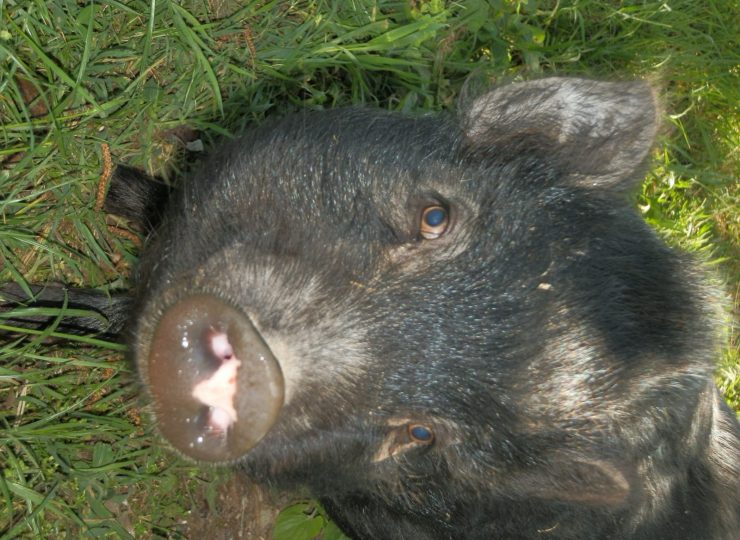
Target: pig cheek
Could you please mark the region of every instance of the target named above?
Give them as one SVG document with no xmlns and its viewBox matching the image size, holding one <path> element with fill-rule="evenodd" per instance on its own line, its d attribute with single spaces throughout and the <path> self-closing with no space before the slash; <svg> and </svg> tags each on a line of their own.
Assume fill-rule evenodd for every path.
<svg viewBox="0 0 740 540">
<path fill-rule="evenodd" d="M 219 299 L 206 295 L 195 295 L 179 301 L 164 312 L 154 332 L 146 365 L 148 383 L 160 430 L 173 447 L 185 455 L 197 460 L 216 462 L 231 461 L 244 455 L 264 437 L 276 420 L 283 402 L 283 380 L 279 365 L 257 331 L 245 315 Z"/>
</svg>

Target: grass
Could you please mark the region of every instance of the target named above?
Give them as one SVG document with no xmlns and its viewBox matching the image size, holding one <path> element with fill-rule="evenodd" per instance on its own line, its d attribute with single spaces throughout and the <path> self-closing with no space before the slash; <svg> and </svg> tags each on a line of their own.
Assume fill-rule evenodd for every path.
<svg viewBox="0 0 740 540">
<path fill-rule="evenodd" d="M 107 290 L 126 288 L 138 249 L 124 227 L 94 208 L 107 144 L 114 160 L 174 179 L 205 148 L 267 116 L 305 108 L 326 108 L 355 103 L 408 111 L 450 108 L 467 78 L 502 79 L 537 76 L 553 72 L 608 77 L 649 77 L 664 91 L 666 130 L 638 202 L 646 218 L 672 244 L 697 253 L 715 267 L 737 313 L 740 304 L 740 196 L 736 179 L 740 170 L 739 16 L 733 0 L 639 2 L 468 0 L 337 1 L 131 0 L 85 1 L 5 0 L 0 6 L 0 282 L 35 283 L 57 281 Z M 227 478 L 222 473 L 195 469 L 157 446 L 131 369 L 117 345 L 89 337 L 74 342 L 54 339 L 53 330 L 0 339 L 0 537 L 101 537 L 124 538 L 184 537 L 187 529 L 182 522 L 192 508 L 214 509 Z M 313 503 L 298 503 L 281 515 L 277 539 L 310 538 L 324 529 L 324 538 L 338 538 Z M 737 327 L 731 328 L 717 380 L 734 409 L 740 409 L 740 368 Z M 9 327 L 0 313 L 0 333 Z"/>
</svg>

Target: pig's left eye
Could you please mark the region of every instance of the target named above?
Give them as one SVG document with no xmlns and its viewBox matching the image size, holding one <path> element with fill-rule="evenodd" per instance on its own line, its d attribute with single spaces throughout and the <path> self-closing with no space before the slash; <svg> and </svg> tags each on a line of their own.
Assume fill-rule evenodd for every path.
<svg viewBox="0 0 740 540">
<path fill-rule="evenodd" d="M 420 231 L 421 236 L 426 239 L 435 239 L 444 234 L 449 226 L 449 213 L 447 209 L 440 205 L 432 205 L 423 209 L 421 214 Z"/>
<path fill-rule="evenodd" d="M 425 444 L 431 444 L 434 439 L 434 435 L 433 431 L 429 428 L 425 426 L 418 424 L 413 424 L 408 426 L 408 433 L 411 440 L 418 443 Z"/>
</svg>

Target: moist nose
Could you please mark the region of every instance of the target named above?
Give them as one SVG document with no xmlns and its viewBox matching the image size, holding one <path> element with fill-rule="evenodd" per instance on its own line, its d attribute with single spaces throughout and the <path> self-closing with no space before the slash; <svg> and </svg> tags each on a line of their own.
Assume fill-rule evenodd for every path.
<svg viewBox="0 0 740 540">
<path fill-rule="evenodd" d="M 247 315 L 227 302 L 213 295 L 198 294 L 185 297 L 164 310 L 155 328 L 147 360 L 140 368 L 153 398 L 157 423 L 162 434 L 174 448 L 186 456 L 197 460 L 214 462 L 231 461 L 244 455 L 266 435 L 278 417 L 284 399 L 284 382 L 279 363 Z"/>
</svg>

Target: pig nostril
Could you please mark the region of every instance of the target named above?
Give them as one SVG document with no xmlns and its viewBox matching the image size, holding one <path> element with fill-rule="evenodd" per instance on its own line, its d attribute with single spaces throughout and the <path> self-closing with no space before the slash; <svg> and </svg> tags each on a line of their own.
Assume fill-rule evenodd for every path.
<svg viewBox="0 0 740 540">
<path fill-rule="evenodd" d="M 212 328 L 208 332 L 206 338 L 210 346 L 210 349 L 215 356 L 222 361 L 231 359 L 233 356 L 233 349 L 226 334 L 222 332 L 218 332 Z"/>
<path fill-rule="evenodd" d="M 155 329 L 147 361 L 142 364 L 154 403 L 157 422 L 163 435 L 175 448 L 191 458 L 216 462 L 233 460 L 245 454 L 265 436 L 276 420 L 283 403 L 283 377 L 278 363 L 247 316 L 218 298 L 207 295 L 193 295 L 180 300 L 164 312 Z"/>
<path fill-rule="evenodd" d="M 225 437 L 234 420 L 233 416 L 223 409 L 219 408 L 209 407 L 208 428 L 215 436 Z"/>
</svg>

